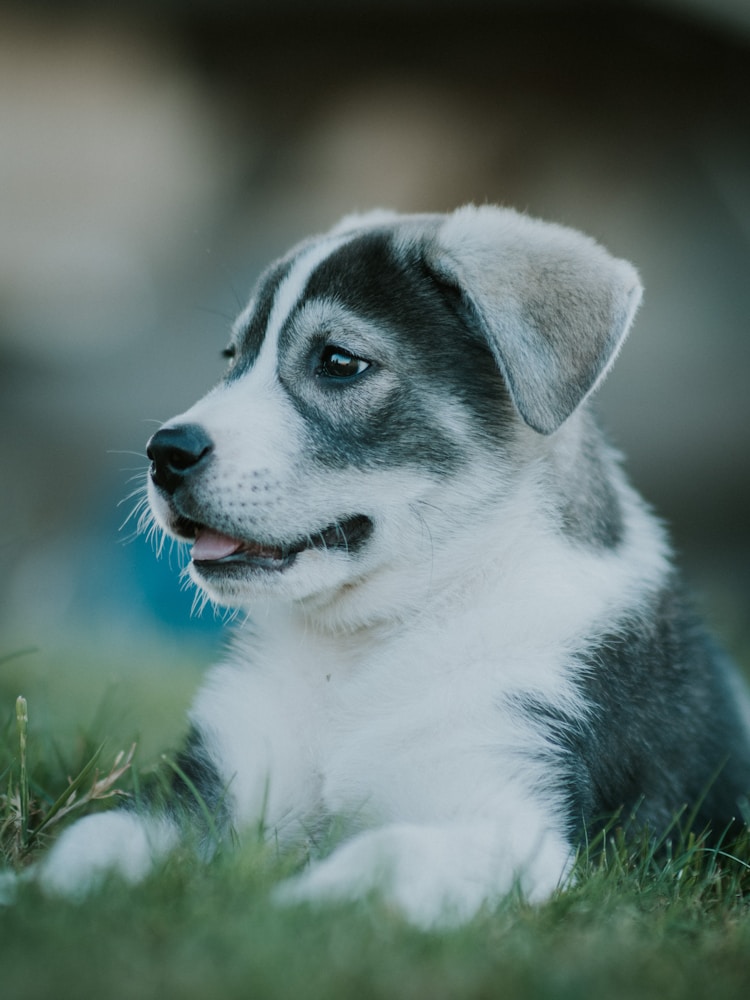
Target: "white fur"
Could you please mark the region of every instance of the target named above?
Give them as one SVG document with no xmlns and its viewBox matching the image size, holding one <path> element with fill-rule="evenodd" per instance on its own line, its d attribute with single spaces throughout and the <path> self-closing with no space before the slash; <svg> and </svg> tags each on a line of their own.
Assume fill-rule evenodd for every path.
<svg viewBox="0 0 750 1000">
<path fill-rule="evenodd" d="M 177 830 L 164 818 L 145 818 L 123 810 L 119 810 L 86 817 L 64 832 L 55 844 L 55 848 L 40 866 L 38 877 L 46 892 L 81 899 L 110 874 L 116 874 L 132 884 L 141 881 L 153 866 L 155 861 L 166 856 L 177 844 Z"/>
</svg>

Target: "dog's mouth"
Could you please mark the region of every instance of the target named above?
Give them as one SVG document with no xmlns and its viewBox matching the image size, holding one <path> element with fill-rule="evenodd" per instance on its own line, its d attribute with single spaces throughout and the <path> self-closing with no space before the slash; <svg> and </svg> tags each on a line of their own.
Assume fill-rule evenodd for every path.
<svg viewBox="0 0 750 1000">
<path fill-rule="evenodd" d="M 219 570 L 231 571 L 233 567 L 266 570 L 283 570 L 292 565 L 300 553 L 309 550 L 336 550 L 354 553 L 366 542 L 373 530 L 373 522 L 366 515 L 355 515 L 292 542 L 270 543 L 253 539 L 245 539 L 223 534 L 208 526 L 181 518 L 174 527 L 181 537 L 193 541 L 191 556 L 196 568 L 202 572 L 213 572 Z"/>
</svg>

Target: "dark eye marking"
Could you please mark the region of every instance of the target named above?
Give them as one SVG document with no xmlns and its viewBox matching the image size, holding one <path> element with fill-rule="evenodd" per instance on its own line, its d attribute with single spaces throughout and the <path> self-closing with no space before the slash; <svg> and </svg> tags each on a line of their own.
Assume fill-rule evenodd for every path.
<svg viewBox="0 0 750 1000">
<path fill-rule="evenodd" d="M 225 359 L 229 360 L 233 360 L 236 356 L 237 352 L 236 345 L 231 344 L 225 348 L 221 352 L 221 356 Z"/>
<path fill-rule="evenodd" d="M 371 366 L 371 362 L 352 354 L 344 348 L 333 345 L 328 345 L 323 350 L 315 374 L 320 377 L 341 381 L 352 380 L 363 374 Z"/>
</svg>

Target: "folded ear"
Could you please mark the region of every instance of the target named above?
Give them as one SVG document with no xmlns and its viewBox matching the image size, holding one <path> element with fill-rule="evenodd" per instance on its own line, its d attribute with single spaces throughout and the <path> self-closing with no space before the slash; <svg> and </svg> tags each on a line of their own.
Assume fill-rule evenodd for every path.
<svg viewBox="0 0 750 1000">
<path fill-rule="evenodd" d="M 466 206 L 447 217 L 427 249 L 427 264 L 437 277 L 458 290 L 470 317 L 488 343 L 520 415 L 530 427 L 546 435 L 556 430 L 595 388 L 611 366 L 632 322 L 642 291 L 636 271 L 628 262 L 613 258 L 593 240 L 573 230 L 531 219 L 508 209 Z"/>
</svg>

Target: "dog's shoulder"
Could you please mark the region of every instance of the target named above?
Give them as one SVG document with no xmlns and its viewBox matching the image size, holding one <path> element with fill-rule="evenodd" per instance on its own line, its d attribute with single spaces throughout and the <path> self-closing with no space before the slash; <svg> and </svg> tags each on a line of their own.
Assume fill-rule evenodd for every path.
<svg viewBox="0 0 750 1000">
<path fill-rule="evenodd" d="M 662 834 L 682 811 L 681 825 L 700 833 L 710 826 L 717 837 L 742 826 L 737 804 L 746 795 L 750 761 L 749 726 L 750 698 L 726 656 L 702 624 L 677 573 L 673 572 L 656 593 L 611 621 L 606 629 L 593 635 L 571 660 L 575 686 L 586 709 L 574 717 L 556 704 L 531 698 L 520 705 L 551 737 L 566 786 L 568 821 L 573 839 L 578 839 L 585 828 L 590 836 L 619 813 L 624 825 L 630 823 Z"/>
</svg>

